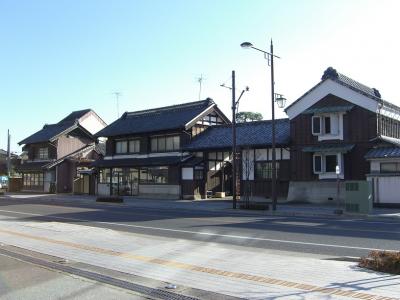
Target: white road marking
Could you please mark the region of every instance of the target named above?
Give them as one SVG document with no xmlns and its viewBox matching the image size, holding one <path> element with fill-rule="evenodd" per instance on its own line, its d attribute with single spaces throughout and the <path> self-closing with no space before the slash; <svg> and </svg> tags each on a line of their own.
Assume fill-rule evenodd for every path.
<svg viewBox="0 0 400 300">
<path fill-rule="evenodd" d="M 114 225 L 123 227 L 127 227 L 145 229 L 171 232 L 186 233 L 198 235 L 211 236 L 228 238 L 246 240 L 251 240 L 273 242 L 279 243 L 294 244 L 303 245 L 318 246 L 332 248 L 342 248 L 349 249 L 366 250 L 370 251 L 379 250 L 391 251 L 395 252 L 399 250 L 386 249 L 372 248 L 340 245 L 306 242 L 285 240 L 273 239 L 257 237 L 251 237 L 236 235 L 222 234 L 210 232 L 202 232 L 186 230 L 176 229 L 163 228 L 157 227 L 127 224 L 114 222 L 96 221 L 89 220 L 76 218 L 55 216 L 48 216 L 39 214 L 31 213 L 19 212 L 4 210 L 0 210 L 0 212 L 12 213 L 24 215 L 37 216 L 45 217 L 51 219 L 58 219 L 83 222 L 102 224 L 109 225 Z"/>
</svg>

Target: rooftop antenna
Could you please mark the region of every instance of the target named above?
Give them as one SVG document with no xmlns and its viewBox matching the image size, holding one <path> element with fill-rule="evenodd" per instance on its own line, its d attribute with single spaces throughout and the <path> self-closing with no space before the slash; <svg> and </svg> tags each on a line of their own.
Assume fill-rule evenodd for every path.
<svg viewBox="0 0 400 300">
<path fill-rule="evenodd" d="M 116 98 L 117 114 L 117 118 L 119 118 L 119 98 L 121 95 L 121 93 L 119 92 L 115 92 L 112 94 L 114 94 Z"/>
<path fill-rule="evenodd" d="M 201 100 L 202 84 L 202 83 L 205 79 L 203 76 L 203 74 L 201 74 L 200 77 L 197 78 L 197 80 L 199 84 L 199 100 Z"/>
</svg>

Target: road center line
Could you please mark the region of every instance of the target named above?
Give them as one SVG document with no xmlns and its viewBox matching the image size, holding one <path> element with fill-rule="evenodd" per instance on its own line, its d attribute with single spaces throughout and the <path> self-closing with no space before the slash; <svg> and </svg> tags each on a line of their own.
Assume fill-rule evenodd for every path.
<svg viewBox="0 0 400 300">
<path fill-rule="evenodd" d="M 211 232 L 202 232 L 186 230 L 178 229 L 164 228 L 148 226 L 128 224 L 114 222 L 98 221 L 68 217 L 54 216 L 49 216 L 38 214 L 32 213 L 20 212 L 5 210 L 0 210 L 0 212 L 12 213 L 17 214 L 33 216 L 38 216 L 50 219 L 65 220 L 91 223 L 96 224 L 100 224 L 117 226 L 134 228 L 145 229 L 170 232 L 185 233 L 197 235 L 218 237 L 235 239 L 244 240 L 250 240 L 271 242 L 280 243 L 291 244 L 304 245 L 324 247 L 331 248 L 337 248 L 352 249 L 372 251 L 377 250 L 393 251 L 394 252 L 399 250 L 361 247 L 341 245 L 329 244 L 306 242 L 275 239 L 264 238 L 258 237 L 250 237 L 238 235 L 222 234 Z"/>
</svg>

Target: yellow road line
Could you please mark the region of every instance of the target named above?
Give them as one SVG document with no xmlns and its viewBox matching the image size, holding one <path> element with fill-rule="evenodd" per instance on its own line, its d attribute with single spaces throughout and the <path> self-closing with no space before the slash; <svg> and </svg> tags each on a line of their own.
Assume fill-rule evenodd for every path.
<svg viewBox="0 0 400 300">
<path fill-rule="evenodd" d="M 61 245 L 73 248 L 112 256 L 116 256 L 150 263 L 160 265 L 172 267 L 177 269 L 186 270 L 210 274 L 237 279 L 242 279 L 254 282 L 285 287 L 290 287 L 309 292 L 318 292 L 324 294 L 343 296 L 356 299 L 371 300 L 400 300 L 400 298 L 398 298 L 379 296 L 367 293 L 343 290 L 338 288 L 329 288 L 283 280 L 273 278 L 264 276 L 254 275 L 238 272 L 226 271 L 214 268 L 204 267 L 186 263 L 140 255 L 126 252 L 122 252 L 71 242 L 32 235 L 15 231 L 0 229 L 1 233 L 17 236 L 39 241 L 43 241 L 54 244 Z"/>
</svg>

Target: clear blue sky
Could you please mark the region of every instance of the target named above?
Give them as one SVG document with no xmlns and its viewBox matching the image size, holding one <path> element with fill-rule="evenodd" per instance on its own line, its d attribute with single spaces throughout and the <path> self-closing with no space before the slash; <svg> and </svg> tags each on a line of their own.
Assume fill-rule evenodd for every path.
<svg viewBox="0 0 400 300">
<path fill-rule="evenodd" d="M 109 124 L 118 117 L 113 91 L 121 92 L 120 111 L 130 111 L 198 100 L 199 88 L 196 78 L 204 74 L 202 98 L 212 97 L 226 114 L 230 115 L 230 91 L 219 87 L 221 83 L 230 84 L 231 71 L 236 70 L 238 89 L 248 85 L 250 89 L 241 102 L 241 109 L 261 112 L 265 118 L 270 118 L 269 91 L 269 70 L 261 53 L 240 48 L 240 42 L 249 41 L 259 47 L 268 49 L 270 37 L 274 40 L 275 52 L 282 57 L 276 64 L 276 91 L 286 95 L 289 104 L 318 82 L 324 70 L 329 66 L 365 84 L 379 89 L 384 99 L 400 105 L 398 82 L 400 44 L 399 39 L 400 20 L 398 16 L 400 1 L 337 0 L 333 1 L 266 1 L 237 0 L 221 1 L 171 1 L 118 1 L 85 0 L 51 1 L 32 0 L 28 1 L 2 0 L 0 4 L 0 67 L 1 117 L 0 148 L 6 149 L 6 132 L 9 127 L 12 135 L 12 150 L 20 151 L 17 142 L 38 130 L 46 123 L 55 123 L 73 110 L 92 108 Z M 278 112 L 278 118 L 285 115 Z"/>
</svg>

